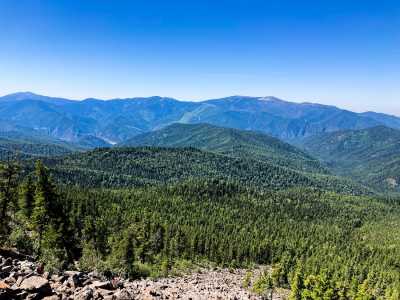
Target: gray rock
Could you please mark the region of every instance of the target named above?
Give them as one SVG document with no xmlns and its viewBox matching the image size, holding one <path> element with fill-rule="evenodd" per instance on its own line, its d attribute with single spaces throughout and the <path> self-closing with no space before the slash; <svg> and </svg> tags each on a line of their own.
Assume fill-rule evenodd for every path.
<svg viewBox="0 0 400 300">
<path fill-rule="evenodd" d="M 96 288 L 96 292 L 103 297 L 106 296 L 113 295 L 114 293 L 113 291 L 105 289 L 98 288 L 97 290 Z"/>
<path fill-rule="evenodd" d="M 43 298 L 43 300 L 60 300 L 61 298 L 61 296 L 59 295 L 51 295 L 53 296 L 48 296 Z"/>
<path fill-rule="evenodd" d="M 8 266 L 3 266 L 1 269 L 2 272 L 7 273 L 11 272 L 13 270 L 13 266 L 11 265 L 6 265 Z"/>
<path fill-rule="evenodd" d="M 38 293 L 41 297 L 46 296 L 48 296 L 52 294 L 52 289 L 51 289 L 49 281 L 42 277 L 38 276 L 32 276 L 23 280 L 19 286 L 19 288 L 27 291 L 33 293 Z"/>
<path fill-rule="evenodd" d="M 94 292 L 93 289 L 89 288 L 86 288 L 84 289 L 74 293 L 74 295 L 73 299 L 78 300 L 89 300 L 94 298 L 93 296 Z"/>
<path fill-rule="evenodd" d="M 115 293 L 114 294 L 114 299 L 119 300 L 128 300 L 133 299 L 132 295 L 125 289 L 121 289 L 123 290 L 120 290 Z"/>
<path fill-rule="evenodd" d="M 40 300 L 42 297 L 38 294 L 40 293 L 30 293 L 32 294 L 28 294 L 26 298 L 26 300 Z"/>
<path fill-rule="evenodd" d="M 73 277 L 69 277 L 64 283 L 68 286 L 72 288 L 77 288 L 79 285 L 79 280 L 77 276 L 71 276 Z"/>
<path fill-rule="evenodd" d="M 113 287 L 109 281 L 94 281 L 91 285 L 92 288 L 104 289 L 108 290 L 113 289 Z"/>
<path fill-rule="evenodd" d="M 60 275 L 52 275 L 50 279 L 53 281 L 57 282 L 61 282 L 60 283 L 65 281 L 67 278 L 66 276 Z"/>
<path fill-rule="evenodd" d="M 4 260 L 3 261 L 2 266 L 12 266 L 13 264 L 13 262 L 11 258 L 10 257 Z"/>
<path fill-rule="evenodd" d="M 25 277 L 20 276 L 20 278 L 19 276 L 16 282 L 16 285 L 19 286 L 20 286 L 20 285 L 25 278 Z"/>
<path fill-rule="evenodd" d="M 16 279 L 14 277 L 10 276 L 8 278 L 4 279 L 4 282 L 9 285 L 14 285 L 16 283 Z"/>
<path fill-rule="evenodd" d="M 75 271 L 64 271 L 64 275 L 71 277 L 73 276 L 75 277 L 79 277 L 83 274 L 81 272 Z"/>
</svg>

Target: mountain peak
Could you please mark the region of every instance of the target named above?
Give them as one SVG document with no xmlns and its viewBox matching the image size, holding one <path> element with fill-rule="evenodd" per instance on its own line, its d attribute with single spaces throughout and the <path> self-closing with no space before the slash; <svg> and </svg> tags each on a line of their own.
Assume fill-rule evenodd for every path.
<svg viewBox="0 0 400 300">
<path fill-rule="evenodd" d="M 6 95 L 0 98 L 3 98 L 1 99 L 18 100 L 25 100 L 29 99 L 30 100 L 34 100 L 39 99 L 46 98 L 45 96 L 39 95 L 32 92 L 27 91 L 25 92 L 18 92 Z"/>
<path fill-rule="evenodd" d="M 285 101 L 276 97 L 272 96 L 266 96 L 264 97 L 259 98 L 257 99 L 263 101 L 278 102 L 285 102 Z"/>
<path fill-rule="evenodd" d="M 27 91 L 25 92 L 18 92 L 6 95 L 2 97 L 0 97 L 0 100 L 12 102 L 13 101 L 21 101 L 28 100 L 39 101 L 57 104 L 62 104 L 67 103 L 74 100 L 63 99 L 65 98 L 52 97 L 36 94 L 32 92 Z"/>
</svg>

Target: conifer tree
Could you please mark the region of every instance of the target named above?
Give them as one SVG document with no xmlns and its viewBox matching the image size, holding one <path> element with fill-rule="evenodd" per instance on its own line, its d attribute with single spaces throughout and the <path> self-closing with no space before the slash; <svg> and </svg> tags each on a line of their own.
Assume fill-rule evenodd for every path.
<svg viewBox="0 0 400 300">
<path fill-rule="evenodd" d="M 274 285 L 273 280 L 270 274 L 268 274 L 266 280 L 266 289 L 268 293 L 269 291 L 269 299 L 271 300 L 273 299 Z"/>
<path fill-rule="evenodd" d="M 297 267 L 291 283 L 291 293 L 289 297 L 289 300 L 301 300 L 302 298 L 301 294 L 304 288 L 304 281 L 303 268 L 301 264 L 299 263 Z"/>
<path fill-rule="evenodd" d="M 49 177 L 49 173 L 47 168 L 43 165 L 41 161 L 37 161 L 35 170 L 35 174 L 37 178 L 36 185 L 34 200 L 34 206 L 31 219 L 34 230 L 38 233 L 39 238 L 38 245 L 38 253 L 40 256 L 41 251 L 43 236 L 47 225 L 52 221 L 52 217 L 57 213 L 54 206 L 55 198 L 56 192 L 55 194 L 54 186 L 51 181 Z"/>
<path fill-rule="evenodd" d="M 0 239 L 8 235 L 10 230 L 9 225 L 10 217 L 15 211 L 17 207 L 17 195 L 18 183 L 19 165 L 13 162 L 9 162 L 5 164 L 0 164 Z"/>
<path fill-rule="evenodd" d="M 21 189 L 21 193 L 19 201 L 19 206 L 20 210 L 24 217 L 29 218 L 30 218 L 33 210 L 35 198 L 35 186 L 31 176 L 28 176 L 24 182 Z"/>
</svg>

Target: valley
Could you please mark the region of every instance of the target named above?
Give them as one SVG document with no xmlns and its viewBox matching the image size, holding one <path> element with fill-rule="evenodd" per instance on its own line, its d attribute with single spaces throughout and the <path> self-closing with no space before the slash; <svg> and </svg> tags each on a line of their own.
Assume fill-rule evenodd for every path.
<svg viewBox="0 0 400 300">
<path fill-rule="evenodd" d="M 53 286 L 48 296 L 76 298 L 89 294 L 100 299 L 165 299 L 177 292 L 182 298 L 217 299 L 263 299 L 273 293 L 273 299 L 398 299 L 400 293 L 398 263 L 400 256 L 400 240 L 396 231 L 400 216 L 398 153 L 400 137 L 394 117 L 344 112 L 340 109 L 312 104 L 291 104 L 274 98 L 260 99 L 231 97 L 226 99 L 205 101 L 210 119 L 189 117 L 183 110 L 204 104 L 187 102 L 184 108 L 173 108 L 174 99 L 111 100 L 112 104 L 98 100 L 86 100 L 78 104 L 86 107 L 86 118 L 93 118 L 92 105 L 97 106 L 95 117 L 101 116 L 101 106 L 115 105 L 125 107 L 124 118 L 142 113 L 149 119 L 153 118 L 159 124 L 128 132 L 121 126 L 117 139 L 114 132 L 89 126 L 66 137 L 58 127 L 48 131 L 48 124 L 57 124 L 57 118 L 37 114 L 21 128 L 18 119 L 30 118 L 31 108 L 15 115 L 0 134 L 0 248 L 19 252 L 39 264 L 43 263 L 45 273 L 61 281 L 49 280 Z M 309 129 L 295 136 L 280 128 L 280 134 L 266 134 L 277 128 L 271 125 L 266 129 L 251 121 L 251 127 L 230 123 L 229 118 L 218 115 L 218 122 L 202 122 L 212 119 L 215 111 L 209 107 L 218 107 L 218 112 L 249 111 L 254 118 L 267 109 L 275 117 L 263 119 L 265 123 L 280 118 L 304 119 Z M 0 106 L 29 108 L 33 101 L 37 110 L 52 107 L 60 117 L 66 110 L 71 117 L 74 113 L 75 102 L 29 94 L 30 100 L 26 100 L 27 95 L 11 96 L 0 102 Z M 82 278 L 95 272 L 106 287 L 118 278 L 125 281 L 125 287 L 101 291 L 88 282 L 75 287 L 64 286 L 64 272 L 78 272 Z M 3 263 L 0 281 L 7 285 L 3 293 L 25 292 Z M 310 125 L 316 116 L 321 120 L 351 117 L 353 121 L 323 131 Z M 166 109 L 162 117 L 147 113 L 155 107 Z M 95 123 L 88 120 L 75 119 L 78 127 Z M 44 274 L 24 274 L 26 281 L 31 276 L 45 278 Z M 188 124 L 172 122 L 176 119 L 192 120 Z M 0 111 L 0 119 L 8 117 Z M 36 121 L 44 125 L 36 129 Z M 384 119 L 385 125 L 376 125 Z M 385 126 L 392 121 L 393 128 Z"/>
<path fill-rule="evenodd" d="M 305 149 L 310 153 L 324 162 L 332 170 L 339 175 L 350 177 L 366 185 L 372 186 L 381 192 L 390 191 L 400 192 L 399 186 L 400 178 L 398 177 L 399 173 L 400 160 L 400 131 L 383 126 L 379 126 L 366 129 L 353 131 L 341 131 L 323 135 L 319 135 L 306 139 L 303 144 Z"/>
<path fill-rule="evenodd" d="M 400 300 L 400 1 L 270 1 L 248 0 L 244 1 L 24 0 L 0 0 L 0 156 L 0 300 Z"/>
</svg>

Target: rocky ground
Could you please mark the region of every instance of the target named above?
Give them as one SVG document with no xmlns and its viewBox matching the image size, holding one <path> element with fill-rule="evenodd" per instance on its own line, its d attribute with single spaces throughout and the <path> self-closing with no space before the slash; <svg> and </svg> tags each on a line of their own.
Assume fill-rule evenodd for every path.
<svg viewBox="0 0 400 300">
<path fill-rule="evenodd" d="M 129 281 L 121 279 L 106 280 L 94 272 L 88 273 L 73 271 L 66 271 L 59 275 L 50 275 L 42 270 L 42 268 L 25 257 L 11 251 L 1 250 L 0 255 L 0 300 L 7 299 L 38 299 L 55 300 L 74 299 L 78 300 L 99 299 L 187 299 L 197 300 L 208 299 L 263 299 L 242 287 L 243 280 L 245 275 L 245 270 L 229 270 L 225 269 L 211 270 L 206 270 L 180 277 L 155 280 L 147 280 Z M 275 293 L 274 300 L 285 299 L 281 294 Z"/>
</svg>

